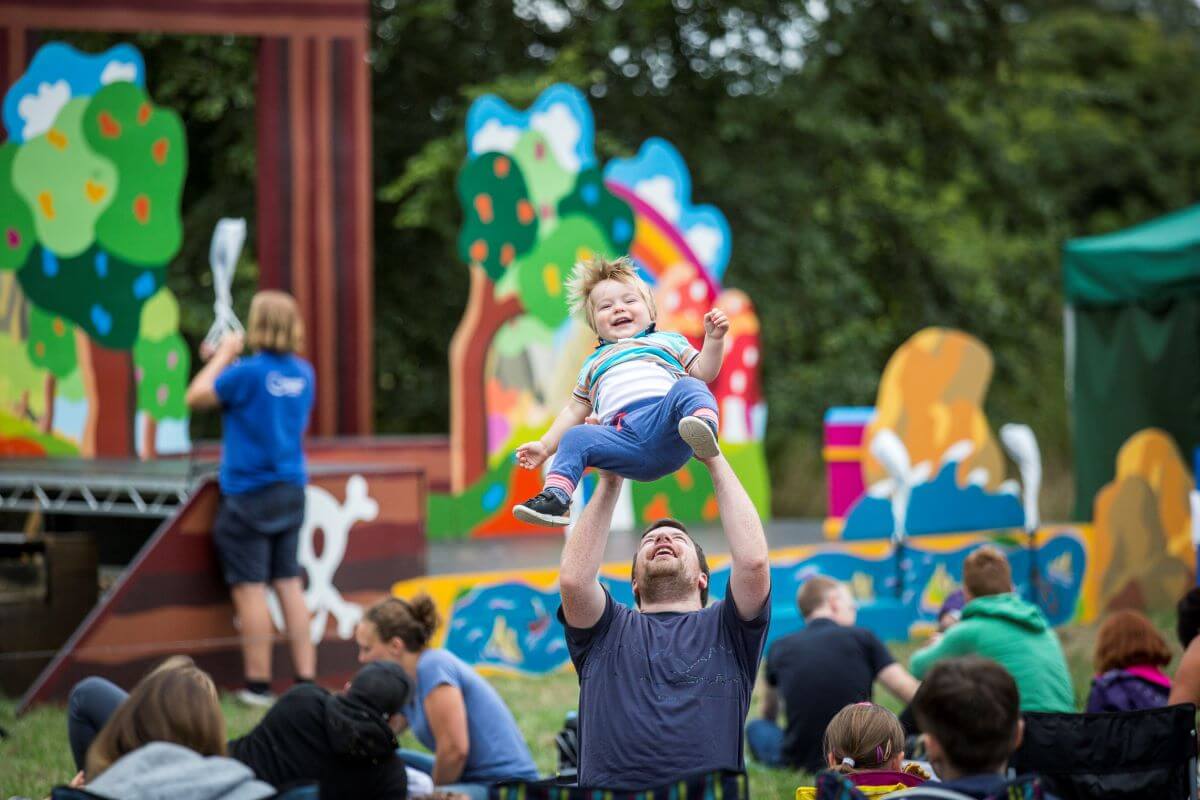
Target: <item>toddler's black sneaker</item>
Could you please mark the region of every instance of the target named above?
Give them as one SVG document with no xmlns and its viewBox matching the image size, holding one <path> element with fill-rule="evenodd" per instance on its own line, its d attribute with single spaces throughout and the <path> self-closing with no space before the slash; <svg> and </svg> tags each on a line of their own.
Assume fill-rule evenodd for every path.
<svg viewBox="0 0 1200 800">
<path fill-rule="evenodd" d="M 545 490 L 534 497 L 514 507 L 513 512 L 514 517 L 521 521 L 536 525 L 551 527 L 564 526 L 569 524 L 569 514 L 570 504 L 562 502 L 553 492 Z"/>
</svg>

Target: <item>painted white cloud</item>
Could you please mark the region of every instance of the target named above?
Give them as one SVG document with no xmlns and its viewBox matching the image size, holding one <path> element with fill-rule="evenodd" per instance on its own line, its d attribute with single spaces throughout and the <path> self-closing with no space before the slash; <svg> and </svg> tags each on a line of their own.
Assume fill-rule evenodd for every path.
<svg viewBox="0 0 1200 800">
<path fill-rule="evenodd" d="M 722 232 L 711 226 L 703 224 L 695 224 L 685 232 L 684 237 L 690 247 L 701 263 L 707 266 L 715 262 L 723 242 Z"/>
<path fill-rule="evenodd" d="M 471 153 L 478 154 L 492 152 L 511 153 L 518 141 L 522 132 L 519 128 L 512 126 L 505 126 L 495 119 L 490 119 L 476 132 L 471 142 Z"/>
<path fill-rule="evenodd" d="M 106 85 L 117 82 L 136 82 L 138 75 L 138 69 L 136 64 L 129 62 L 123 62 L 114 60 L 107 63 L 101 74 L 100 79 L 102 85 Z"/>
<path fill-rule="evenodd" d="M 530 126 L 544 135 L 559 164 L 570 172 L 578 172 L 580 165 L 579 159 L 576 153 L 576 148 L 582 133 L 578 120 L 564 103 L 555 103 L 542 112 L 531 114 Z"/>
<path fill-rule="evenodd" d="M 672 222 L 678 222 L 681 210 L 674 181 L 666 175 L 660 175 L 637 182 L 634 188 L 635 194 L 656 209 L 663 217 Z"/>
<path fill-rule="evenodd" d="M 52 83 L 43 82 L 38 85 L 37 95 L 30 94 L 21 98 L 18 104 L 18 115 L 25 123 L 22 134 L 24 140 L 28 140 L 39 135 L 51 127 L 58 114 L 71 98 L 70 86 L 66 80 L 59 80 Z"/>
</svg>

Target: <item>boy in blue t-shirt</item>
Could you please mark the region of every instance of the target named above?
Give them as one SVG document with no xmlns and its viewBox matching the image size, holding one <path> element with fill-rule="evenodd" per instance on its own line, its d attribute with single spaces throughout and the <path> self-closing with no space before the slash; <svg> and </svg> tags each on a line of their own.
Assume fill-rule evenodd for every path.
<svg viewBox="0 0 1200 800">
<path fill-rule="evenodd" d="M 716 378 L 721 368 L 729 322 L 723 311 L 713 308 L 704 317 L 705 339 L 699 352 L 680 334 L 655 330 L 657 311 L 651 292 L 627 257 L 609 261 L 599 257 L 577 264 L 567 289 L 573 313 L 583 309 L 588 323 L 599 338 L 599 344 L 583 365 L 571 400 L 540 440 L 524 443 L 515 451 L 519 465 L 529 470 L 540 466 L 551 454 L 555 457 L 541 493 L 513 508 L 515 518 L 529 523 L 550 526 L 567 525 L 571 496 L 584 471 L 590 466 L 640 481 L 654 481 L 683 467 L 692 455 L 709 459 L 719 454 L 717 404 L 706 384 Z"/>
<path fill-rule="evenodd" d="M 308 633 L 309 614 L 305 601 L 298 554 L 298 536 L 304 520 L 307 473 L 302 443 L 314 402 L 314 370 L 298 353 L 303 341 L 303 325 L 294 298 L 280 291 L 260 291 L 252 298 L 245 342 L 256 353 L 238 361 L 244 343 L 240 335 L 226 335 L 187 389 L 186 401 L 191 409 L 220 408 L 223 421 L 223 443 L 219 479 L 221 497 L 213 528 L 213 538 L 240 624 L 246 686 L 237 696 L 247 704 L 268 705 L 274 627 L 268 612 L 266 589 L 270 583 L 280 601 L 288 632 L 296 678 L 309 681 L 315 676 L 315 650 Z"/>
</svg>

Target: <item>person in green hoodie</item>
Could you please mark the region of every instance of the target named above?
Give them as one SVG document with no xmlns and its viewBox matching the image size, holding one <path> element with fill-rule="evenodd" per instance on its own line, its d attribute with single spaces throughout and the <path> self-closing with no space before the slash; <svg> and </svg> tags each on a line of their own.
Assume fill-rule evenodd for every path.
<svg viewBox="0 0 1200 800">
<path fill-rule="evenodd" d="M 1073 688 L 1064 655 L 1058 638 L 1039 608 L 1016 595 L 1013 590 L 1011 568 L 1004 554 L 994 546 L 983 546 L 968 555 L 963 568 L 963 586 L 966 603 L 960 621 L 911 657 L 910 672 L 921 679 L 935 663 L 955 656 L 976 655 L 995 660 L 1012 675 L 1018 687 L 1021 711 L 1072 712 L 1076 711 Z"/>
</svg>

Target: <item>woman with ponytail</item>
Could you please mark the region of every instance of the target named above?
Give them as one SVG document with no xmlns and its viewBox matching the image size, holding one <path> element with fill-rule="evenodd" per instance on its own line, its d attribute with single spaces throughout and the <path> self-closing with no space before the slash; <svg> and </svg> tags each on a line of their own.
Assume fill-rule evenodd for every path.
<svg viewBox="0 0 1200 800">
<path fill-rule="evenodd" d="M 509 779 L 535 780 L 538 776 L 531 754 L 509 709 L 494 689 L 466 663 L 445 649 L 429 647 L 441 622 L 434 601 L 424 592 L 409 600 L 389 598 L 368 609 L 355 632 L 360 662 L 387 660 L 401 665 L 416 682 L 414 697 L 404 710 L 407 721 L 417 739 L 433 753 L 433 757 L 414 751 L 400 751 L 408 765 L 430 774 L 437 788 L 465 794 L 472 798 L 486 798 L 488 785 Z"/>
<path fill-rule="evenodd" d="M 830 722 L 826 729 L 823 749 L 828 767 L 844 774 L 867 798 L 879 797 L 924 783 L 930 777 L 916 764 L 904 765 L 904 731 L 896 715 L 884 707 L 868 702 L 846 705 Z M 811 800 L 817 796 L 815 787 L 799 787 L 796 794 L 796 800 Z"/>
</svg>

